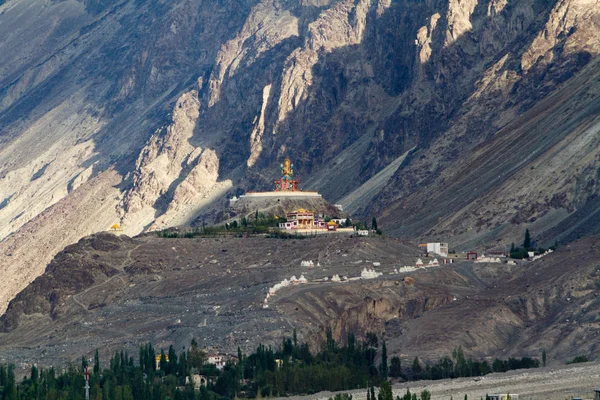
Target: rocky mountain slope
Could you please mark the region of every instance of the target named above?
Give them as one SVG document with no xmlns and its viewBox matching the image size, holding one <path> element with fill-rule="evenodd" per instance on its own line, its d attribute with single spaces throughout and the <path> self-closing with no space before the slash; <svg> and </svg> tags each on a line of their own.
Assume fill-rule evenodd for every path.
<svg viewBox="0 0 600 400">
<path fill-rule="evenodd" d="M 6 284 L 0 289 L 0 312 L 14 295 L 35 278 L 58 251 L 83 236 L 120 222 L 128 234 L 192 222 L 213 203 L 238 190 L 270 188 L 282 156 L 292 156 L 305 188 L 320 190 L 331 203 L 340 200 L 358 216 L 382 215 L 381 225 L 390 233 L 410 237 L 443 238 L 460 247 L 508 244 L 529 225 L 541 242 L 572 239 L 598 230 L 598 149 L 600 13 L 599 0 L 465 0 L 396 1 L 392 0 L 161 0 L 140 3 L 132 0 L 89 1 L 7 0 L 0 7 L 0 177 L 0 270 Z"/>
<path fill-rule="evenodd" d="M 600 331 L 597 260 L 600 254 L 600 237 L 586 238 L 537 261 L 518 265 L 460 262 L 431 269 L 399 273 L 395 269 L 416 262 L 418 247 L 394 239 L 333 236 L 296 240 L 258 238 L 215 238 L 167 239 L 151 234 L 135 238 L 100 234 L 85 238 L 58 254 L 43 274 L 14 298 L 0 322 L 0 354 L 9 361 L 60 364 L 100 348 L 107 354 L 116 349 L 129 348 L 134 354 L 137 346 L 150 340 L 158 346 L 186 346 L 194 336 L 201 343 L 218 346 L 225 351 L 235 352 L 238 346 L 250 352 L 258 343 L 277 345 L 296 328 L 300 338 L 317 346 L 324 338 L 326 328 L 331 328 L 336 340 L 344 340 L 351 330 L 361 336 L 370 330 L 386 337 L 389 352 L 410 360 L 415 356 L 435 360 L 459 345 L 475 357 L 540 356 L 542 348 L 546 349 L 551 364 L 584 354 L 592 358 L 597 357 Z M 268 298 L 268 308 L 263 308 L 264 299 L 275 284 L 303 273 L 309 283 L 284 287 Z M 334 282 L 333 275 L 359 277 L 364 267 L 384 273 L 375 279 Z M 302 267 L 300 262 L 313 259 L 314 267 Z"/>
</svg>

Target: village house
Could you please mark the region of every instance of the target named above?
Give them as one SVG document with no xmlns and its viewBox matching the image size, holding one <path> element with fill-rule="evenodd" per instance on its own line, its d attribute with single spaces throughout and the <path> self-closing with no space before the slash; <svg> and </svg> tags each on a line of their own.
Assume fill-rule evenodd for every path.
<svg viewBox="0 0 600 400">
<path fill-rule="evenodd" d="M 443 257 L 447 257 L 449 253 L 449 248 L 448 243 L 425 243 L 423 244 L 419 244 L 419 247 L 428 253 L 432 253 L 437 254 Z"/>
<path fill-rule="evenodd" d="M 207 358 L 207 363 L 215 365 L 218 370 L 222 370 L 228 362 L 236 364 L 238 360 L 236 356 L 230 355 L 223 353 L 218 352 L 217 348 L 206 348 Z"/>
<path fill-rule="evenodd" d="M 340 226 L 345 226 L 347 218 L 333 218 L 330 220 L 336 223 Z"/>
</svg>

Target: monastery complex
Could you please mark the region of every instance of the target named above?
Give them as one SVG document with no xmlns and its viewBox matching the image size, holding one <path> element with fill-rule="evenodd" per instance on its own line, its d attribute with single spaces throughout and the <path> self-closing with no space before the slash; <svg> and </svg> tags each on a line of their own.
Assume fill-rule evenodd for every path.
<svg viewBox="0 0 600 400">
<path fill-rule="evenodd" d="M 324 216 L 319 214 L 313 210 L 309 210 L 302 208 L 287 211 L 285 222 L 279 223 L 279 228 L 286 231 L 292 231 L 297 234 L 305 234 L 312 235 L 326 233 L 352 233 L 356 231 L 351 227 L 344 227 L 345 218 L 338 218 L 326 221 Z M 274 181 L 275 187 L 275 191 L 265 192 L 251 192 L 239 197 L 248 199 L 273 198 L 292 198 L 299 199 L 322 198 L 322 195 L 317 192 L 311 191 L 302 191 L 299 187 L 300 182 L 294 178 L 294 166 L 290 159 L 287 157 L 281 165 L 281 177 Z M 342 209 L 339 205 L 337 209 Z"/>
</svg>

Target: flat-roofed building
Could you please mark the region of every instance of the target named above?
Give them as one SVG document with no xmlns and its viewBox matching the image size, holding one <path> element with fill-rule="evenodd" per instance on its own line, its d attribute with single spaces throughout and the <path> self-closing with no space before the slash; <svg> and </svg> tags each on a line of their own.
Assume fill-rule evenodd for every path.
<svg viewBox="0 0 600 400">
<path fill-rule="evenodd" d="M 449 252 L 449 248 L 448 243 L 425 243 L 423 244 L 419 244 L 419 247 L 426 251 L 428 253 L 434 253 L 444 257 L 447 257 Z"/>
</svg>

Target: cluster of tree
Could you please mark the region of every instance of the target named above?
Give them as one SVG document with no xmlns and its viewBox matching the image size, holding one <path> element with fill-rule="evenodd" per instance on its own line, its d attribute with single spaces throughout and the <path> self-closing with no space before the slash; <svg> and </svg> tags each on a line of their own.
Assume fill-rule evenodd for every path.
<svg viewBox="0 0 600 400">
<path fill-rule="evenodd" d="M 345 225 L 348 226 L 352 226 L 356 228 L 358 230 L 370 230 L 375 232 L 379 235 L 382 235 L 383 233 L 381 229 L 378 226 L 377 220 L 375 216 L 373 216 L 371 220 L 371 224 L 368 223 L 366 219 L 363 223 L 363 221 L 359 221 L 353 222 L 349 225 Z"/>
<path fill-rule="evenodd" d="M 385 381 L 381 384 L 377 398 L 375 395 L 375 390 L 373 385 L 370 385 L 367 389 L 367 400 L 394 400 L 392 388 L 390 381 Z M 407 388 L 407 392 L 401 397 L 397 395 L 395 400 L 431 400 L 431 393 L 427 390 L 422 391 L 419 396 L 415 393 L 411 393 L 409 388 Z"/>
<path fill-rule="evenodd" d="M 566 364 L 571 364 L 582 363 L 590 361 L 587 356 L 583 355 L 580 355 L 575 357 L 571 360 L 569 362 L 568 360 Z"/>
<path fill-rule="evenodd" d="M 180 231 L 169 229 L 157 232 L 157 236 L 163 238 L 188 238 L 205 237 L 228 236 L 240 236 L 244 234 L 268 234 L 272 232 L 273 228 L 266 226 L 258 226 L 238 223 L 237 220 L 222 226 L 207 226 L 190 230 Z"/>
<path fill-rule="evenodd" d="M 528 252 L 534 252 L 540 254 L 546 252 L 546 248 L 538 247 L 536 248 L 530 234 L 529 229 L 526 229 L 522 246 L 518 247 L 512 242 L 511 247 L 509 253 L 511 258 L 516 259 L 523 259 L 528 258 Z M 555 250 L 558 246 L 558 242 L 555 242 L 554 246 L 551 246 L 550 249 Z"/>
<path fill-rule="evenodd" d="M 262 397 L 289 394 L 315 393 L 323 390 L 336 391 L 366 387 L 368 381 L 381 381 L 382 378 L 376 366 L 377 350 L 377 340 L 375 335 L 369 335 L 369 340 L 359 342 L 353 334 L 348 335 L 345 345 L 341 346 L 335 342 L 329 330 L 320 351 L 314 354 L 306 343 L 299 344 L 295 334 L 290 338 L 285 338 L 277 351 L 260 345 L 254 354 L 242 358 L 235 367 L 243 370 L 243 378 L 247 381 L 253 383 L 252 387 L 245 388 L 249 397 L 254 397 L 259 387 Z M 227 393 L 217 391 L 219 394 L 230 397 L 236 393 L 236 387 L 229 387 Z M 234 373 L 235 368 L 223 370 L 223 375 Z M 233 375 L 227 381 L 235 381 Z"/>
<path fill-rule="evenodd" d="M 303 238 L 307 235 L 297 235 L 284 231 L 279 230 L 279 223 L 286 223 L 286 218 L 274 216 L 266 217 L 261 213 L 253 219 L 242 218 L 220 226 L 204 226 L 200 228 L 182 231 L 170 229 L 156 232 L 158 237 L 165 238 L 182 238 L 211 237 L 227 235 L 241 235 L 245 234 L 258 235 L 268 235 L 268 237 L 285 239 L 290 238 Z M 348 217 L 343 224 L 346 227 L 358 226 L 358 229 L 367 229 L 360 226 L 362 225 L 354 225 Z M 330 218 L 325 218 L 327 222 L 331 220 Z"/>
<path fill-rule="evenodd" d="M 375 216 L 373 216 L 372 219 L 371 225 L 371 229 L 377 233 L 377 234 L 382 235 L 382 232 L 378 227 L 377 221 Z"/>
<path fill-rule="evenodd" d="M 166 351 L 156 351 L 150 343 L 140 348 L 137 362 L 127 353 L 117 352 L 103 370 L 96 350 L 90 375 L 91 398 L 97 400 L 128 400 L 139 399 L 162 400 L 170 399 L 179 400 L 189 399 L 214 400 L 279 396 L 291 394 L 310 394 L 325 390 L 338 391 L 370 387 L 369 400 L 393 400 L 388 380 L 389 376 L 412 380 L 479 376 L 493 371 L 537 367 L 539 362 L 530 358 L 497 360 L 491 365 L 465 358 L 461 348 L 456 348 L 451 357 L 443 357 L 439 362 L 422 366 L 417 357 L 409 367 L 403 368 L 399 357 L 393 357 L 388 365 L 386 341 L 380 344 L 375 334 L 369 332 L 363 341 L 357 340 L 354 334 L 349 334 L 345 344 L 336 343 L 329 330 L 320 350 L 314 354 L 306 343 L 298 343 L 295 331 L 292 338 L 285 338 L 278 350 L 261 345 L 251 355 L 244 355 L 238 348 L 237 363 L 227 362 L 221 371 L 207 361 L 206 355 L 193 340 L 191 346 L 178 354 L 172 346 Z M 59 399 L 83 399 L 84 376 L 81 369 L 70 366 L 59 374 L 52 368 L 42 370 L 32 367 L 30 376 L 17 383 L 13 366 L 1 366 L 0 371 L 0 400 Z M 198 391 L 192 386 L 192 375 L 204 375 L 209 383 Z M 398 400 L 418 400 L 415 394 L 408 394 Z M 381 387 L 378 397 L 373 394 L 373 384 Z M 429 394 L 424 392 L 420 395 L 420 400 L 429 400 Z M 81 368 L 88 367 L 86 359 L 82 358 Z M 351 400 L 351 397 L 336 400 Z"/>
<path fill-rule="evenodd" d="M 407 380 L 418 380 L 423 379 L 434 380 L 451 378 L 483 376 L 493 372 L 505 372 L 510 370 L 536 368 L 540 365 L 539 361 L 530 357 L 516 358 L 511 358 L 504 360 L 496 358 L 491 364 L 486 361 L 476 361 L 471 358 L 466 358 L 461 346 L 453 350 L 452 357 L 446 356 L 441 358 L 436 362 L 429 362 L 423 367 L 418 358 L 414 359 L 410 369 L 401 369 L 400 360 L 396 357 L 391 359 L 390 376 L 395 377 L 401 377 Z"/>
</svg>

